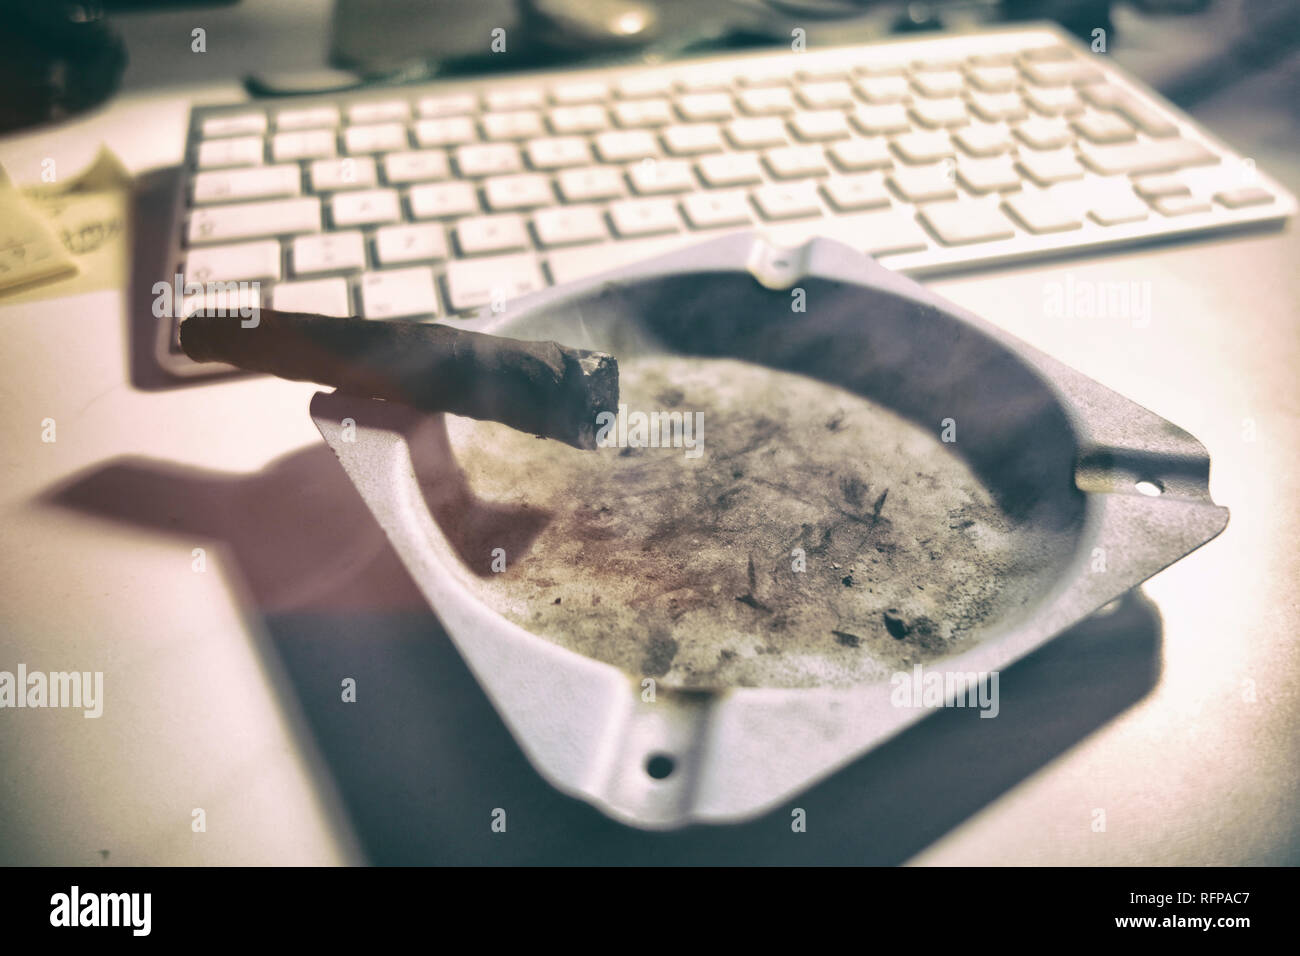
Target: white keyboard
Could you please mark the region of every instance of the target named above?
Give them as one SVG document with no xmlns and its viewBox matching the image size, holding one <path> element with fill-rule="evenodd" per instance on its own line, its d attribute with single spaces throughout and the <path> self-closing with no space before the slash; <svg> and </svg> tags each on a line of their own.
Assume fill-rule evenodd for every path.
<svg viewBox="0 0 1300 956">
<path fill-rule="evenodd" d="M 1158 97 L 1052 26 L 1037 26 L 815 51 L 735 55 L 645 67 L 538 73 L 194 110 L 171 269 L 197 282 L 258 281 L 264 307 L 383 319 L 442 320 L 736 230 L 758 229 L 791 246 L 819 234 L 848 243 L 898 271 L 918 275 L 1279 221 L 1295 212 L 1295 197 Z M 211 371 L 179 355 L 174 320 L 159 337 L 163 362 L 181 375 Z"/>
</svg>

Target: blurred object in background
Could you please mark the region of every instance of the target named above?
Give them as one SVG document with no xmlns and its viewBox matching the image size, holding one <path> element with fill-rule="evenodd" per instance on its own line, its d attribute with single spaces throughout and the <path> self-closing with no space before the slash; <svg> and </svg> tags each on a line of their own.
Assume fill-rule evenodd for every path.
<svg viewBox="0 0 1300 956">
<path fill-rule="evenodd" d="M 126 62 L 126 51 L 121 39 L 104 24 L 102 5 L 22 0 L 0 0 L 0 132 L 7 132 L 65 118 L 102 104 L 117 90 Z"/>
</svg>

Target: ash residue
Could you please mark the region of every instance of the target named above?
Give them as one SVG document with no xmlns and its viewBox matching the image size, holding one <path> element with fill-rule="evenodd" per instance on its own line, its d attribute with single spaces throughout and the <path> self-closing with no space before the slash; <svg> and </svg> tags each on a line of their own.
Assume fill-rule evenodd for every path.
<svg viewBox="0 0 1300 956">
<path fill-rule="evenodd" d="M 525 627 L 564 646 L 673 686 L 802 686 L 864 682 L 966 648 L 991 624 L 1020 609 L 1055 576 L 1073 541 L 1067 533 L 1053 538 L 1011 521 L 961 459 L 931 433 L 870 402 L 822 382 L 729 360 L 663 358 L 623 361 L 621 400 L 634 409 L 704 412 L 703 457 L 690 460 L 677 448 L 607 449 L 585 453 L 553 442 L 542 444 L 497 425 L 456 420 L 449 424 L 453 445 L 474 495 L 487 506 L 508 503 L 552 516 L 525 553 L 512 554 L 506 573 L 463 577 L 485 601 Z"/>
</svg>

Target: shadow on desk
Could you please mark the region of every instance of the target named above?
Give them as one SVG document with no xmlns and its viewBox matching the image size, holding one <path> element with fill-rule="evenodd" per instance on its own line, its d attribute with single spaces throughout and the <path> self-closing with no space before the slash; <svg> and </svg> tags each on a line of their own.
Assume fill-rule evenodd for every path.
<svg viewBox="0 0 1300 956">
<path fill-rule="evenodd" d="M 44 504 L 184 537 L 187 550 L 197 540 L 221 539 L 269 638 L 263 650 L 288 677 L 281 692 L 295 697 L 369 860 L 378 864 L 900 864 L 1149 693 L 1158 677 L 1162 628 L 1156 607 L 1137 590 L 1124 597 L 1111 613 L 1090 618 L 1001 674 L 999 718 L 982 720 L 974 709 L 942 709 L 772 812 L 744 824 L 650 834 L 623 826 L 551 788 L 528 764 L 328 449 L 323 445 L 285 456 L 252 478 L 182 468 L 156 460 L 125 457 L 97 467 L 43 496 Z M 340 681 L 355 678 L 357 702 L 341 702 Z M 791 809 L 806 810 L 807 832 L 791 832 Z M 496 807 L 506 810 L 506 833 L 490 831 Z M 1087 807 L 1079 807 L 1079 827 L 1091 825 Z"/>
<path fill-rule="evenodd" d="M 171 321 L 153 315 L 154 285 L 161 281 L 172 283 L 175 266 L 171 244 L 171 230 L 184 171 L 180 166 L 153 171 L 137 179 L 132 195 L 131 270 L 123 319 L 130 383 L 141 391 L 157 391 L 209 383 L 216 379 L 238 374 L 223 366 L 212 365 L 215 371 L 201 371 L 191 376 L 178 376 L 164 366 L 158 353 L 159 323 Z M 177 355 L 177 362 L 185 361 L 185 356 Z"/>
</svg>

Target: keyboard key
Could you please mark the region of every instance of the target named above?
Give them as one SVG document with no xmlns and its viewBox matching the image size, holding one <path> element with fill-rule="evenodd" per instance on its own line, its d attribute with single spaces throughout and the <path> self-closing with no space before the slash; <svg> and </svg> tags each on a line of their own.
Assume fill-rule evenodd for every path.
<svg viewBox="0 0 1300 956">
<path fill-rule="evenodd" d="M 448 263 L 446 277 L 451 308 L 461 312 L 497 302 L 503 302 L 545 288 L 546 284 L 536 257 L 529 254 L 454 261 Z M 589 256 L 591 249 L 585 248 L 577 251 L 576 255 Z"/>
<path fill-rule="evenodd" d="M 946 132 L 913 132 L 897 137 L 893 142 L 893 148 L 902 159 L 911 164 L 922 164 L 953 156 L 954 152 L 951 140 Z"/>
<path fill-rule="evenodd" d="M 779 86 L 742 90 L 737 97 L 741 110 L 753 116 L 785 115 L 794 111 L 795 105 L 793 97 L 789 89 Z"/>
<path fill-rule="evenodd" d="M 386 154 L 383 159 L 386 182 L 392 184 L 445 179 L 450 175 L 450 168 L 446 154 L 439 150 L 421 150 Z"/>
<path fill-rule="evenodd" d="M 1152 203 L 1155 209 L 1163 215 L 1171 217 L 1190 214 L 1210 212 L 1212 207 L 1209 202 L 1197 196 L 1185 195 L 1166 195 L 1155 199 Z"/>
<path fill-rule="evenodd" d="M 363 273 L 360 280 L 362 312 L 366 319 L 387 319 L 423 315 L 437 315 L 437 306 L 432 269 L 426 267 L 411 268 Z"/>
<path fill-rule="evenodd" d="M 249 319 L 262 305 L 262 296 L 260 288 L 237 283 L 230 287 L 215 288 L 198 295 L 184 295 L 181 305 L 181 317 L 187 318 L 196 312 L 203 311 L 209 314 L 230 316 L 236 314 Z"/>
<path fill-rule="evenodd" d="M 1002 192 L 1021 188 L 1021 179 L 1009 156 L 983 159 L 963 159 L 957 164 L 956 175 L 964 187 L 973 193 L 982 194 L 993 192 Z"/>
<path fill-rule="evenodd" d="M 1145 220 L 1149 215 L 1148 206 L 1127 190 L 1122 191 L 1117 190 L 1104 192 L 1089 199 L 1089 216 L 1100 225 L 1109 226 Z"/>
<path fill-rule="evenodd" d="M 1083 178 L 1084 170 L 1069 149 L 1049 152 L 1026 152 L 1021 154 L 1018 164 L 1019 168 L 1031 179 L 1040 186 L 1048 186 L 1058 182 Z"/>
<path fill-rule="evenodd" d="M 1100 84 L 1081 89 L 1081 97 L 1098 109 L 1118 111 L 1131 123 L 1147 135 L 1157 138 L 1176 136 L 1179 131 L 1177 125 L 1162 114 L 1148 107 L 1120 88 L 1107 84 Z"/>
<path fill-rule="evenodd" d="M 591 155 L 585 140 L 579 137 L 539 138 L 529 142 L 525 147 L 531 167 L 538 169 L 554 169 L 585 164 L 591 162 Z"/>
<path fill-rule="evenodd" d="M 405 101 L 399 100 L 389 100 L 359 103 L 350 106 L 348 110 L 348 119 L 351 124 L 377 124 L 395 121 L 399 123 L 408 119 L 410 112 L 409 104 Z"/>
<path fill-rule="evenodd" d="M 872 104 L 906 103 L 911 100 L 911 88 L 906 78 L 901 75 L 889 75 L 885 76 L 872 76 L 861 78 L 855 81 L 858 90 L 862 97 Z"/>
<path fill-rule="evenodd" d="M 532 208 L 552 204 L 556 200 L 550 185 L 549 176 L 533 173 L 524 173 L 490 178 L 483 182 L 484 193 L 489 209 L 496 210 L 508 210 Z"/>
<path fill-rule="evenodd" d="M 1177 136 L 1179 132 L 1177 124 L 1166 118 L 1163 114 L 1151 109 L 1131 98 L 1126 97 L 1117 102 L 1116 109 L 1140 130 L 1151 137 L 1160 138 Z"/>
<path fill-rule="evenodd" d="M 579 106 L 561 106 L 550 110 L 549 119 L 552 130 L 558 134 L 565 134 L 593 132 L 605 129 L 608 125 L 607 113 L 603 106 L 593 105 L 581 105 Z"/>
<path fill-rule="evenodd" d="M 398 192 L 390 189 L 375 189 L 353 192 L 342 192 L 335 195 L 331 202 L 332 221 L 336 227 L 345 227 L 358 225 L 368 225 L 401 220 L 401 213 Z"/>
<path fill-rule="evenodd" d="M 662 132 L 663 141 L 667 150 L 674 155 L 693 155 L 723 150 L 723 143 L 718 127 L 711 124 L 668 125 Z"/>
<path fill-rule="evenodd" d="M 1015 144 L 1008 129 L 1000 125 L 980 125 L 959 130 L 953 134 L 953 140 L 959 144 L 965 152 L 975 156 L 989 156 L 1001 154 L 1012 150 Z"/>
<path fill-rule="evenodd" d="M 712 187 L 740 185 L 761 182 L 763 177 L 761 167 L 757 155 L 750 153 L 728 153 L 704 157 L 697 165 L 697 170 L 705 184 Z"/>
<path fill-rule="evenodd" d="M 1217 163 L 1219 158 L 1195 141 L 1174 138 L 1138 143 L 1108 145 L 1080 144 L 1080 156 L 1090 168 L 1104 175 L 1131 174 L 1168 171 L 1190 166 Z"/>
<path fill-rule="evenodd" d="M 516 215 L 500 214 L 472 217 L 459 220 L 455 228 L 458 246 L 463 255 L 472 255 L 523 250 L 531 248 L 524 220 Z"/>
<path fill-rule="evenodd" d="M 979 90 L 988 93 L 999 93 L 1013 91 L 1020 82 L 1020 75 L 1017 70 L 1009 66 L 1000 66 L 988 65 L 971 67 L 967 74 L 973 86 Z"/>
<path fill-rule="evenodd" d="M 849 176 L 831 177 L 822 186 L 823 193 L 834 208 L 842 212 L 856 211 L 889 205 L 890 199 L 880 173 L 871 173 Z"/>
<path fill-rule="evenodd" d="M 876 135 L 906 132 L 911 126 L 906 109 L 900 104 L 860 106 L 852 112 L 852 118 L 855 125 L 868 135 Z"/>
<path fill-rule="evenodd" d="M 848 82 L 841 80 L 822 81 L 801 84 L 798 90 L 799 99 L 808 109 L 813 111 L 850 106 L 855 102 L 852 88 Z"/>
<path fill-rule="evenodd" d="M 1033 117 L 1015 127 L 1015 134 L 1024 142 L 1035 149 L 1046 150 L 1069 145 L 1074 139 L 1072 129 L 1061 120 Z"/>
<path fill-rule="evenodd" d="M 1085 107 L 1074 88 L 1063 87 L 1061 88 L 1030 88 L 1025 91 L 1024 97 L 1035 110 L 1048 116 L 1069 116 L 1081 113 Z"/>
<path fill-rule="evenodd" d="M 838 142 L 829 147 L 827 151 L 838 167 L 851 172 L 890 168 L 893 163 L 893 158 L 888 148 L 887 141 L 882 138 L 857 138 Z"/>
<path fill-rule="evenodd" d="M 420 116 L 426 118 L 438 118 L 461 115 L 472 115 L 478 111 L 478 99 L 474 94 L 464 93 L 440 96 L 422 97 L 417 103 L 417 111 Z"/>
<path fill-rule="evenodd" d="M 788 140 L 786 128 L 782 121 L 774 117 L 752 117 L 733 120 L 726 127 L 727 138 L 739 149 L 750 149 L 785 144 Z"/>
<path fill-rule="evenodd" d="M 272 139 L 272 156 L 276 162 L 283 162 L 319 158 L 328 158 L 337 154 L 336 136 L 334 130 L 314 129 L 298 131 L 276 133 Z"/>
<path fill-rule="evenodd" d="M 889 177 L 889 183 L 902 198 L 913 203 L 944 199 L 955 199 L 957 195 L 954 177 L 947 166 L 941 164 L 929 166 L 899 167 Z"/>
<path fill-rule="evenodd" d="M 466 116 L 452 116 L 441 118 L 419 120 L 415 125 L 416 140 L 421 147 L 429 147 L 459 145 L 471 143 L 477 140 L 473 120 Z"/>
<path fill-rule="evenodd" d="M 609 97 L 609 88 L 605 83 L 597 81 L 582 81 L 562 84 L 555 87 L 552 91 L 552 98 L 556 103 L 569 104 L 600 103 Z"/>
<path fill-rule="evenodd" d="M 816 146 L 789 146 L 768 150 L 764 157 L 766 164 L 774 176 L 784 179 L 799 178 L 826 174 L 828 170 L 823 150 Z"/>
<path fill-rule="evenodd" d="M 1122 117 L 1113 113 L 1091 113 L 1074 121 L 1072 125 L 1076 131 L 1086 139 L 1094 143 L 1103 144 L 1132 141 L 1136 138 L 1134 128 Z"/>
<path fill-rule="evenodd" d="M 482 116 L 482 124 L 486 139 L 491 140 L 510 140 L 541 136 L 543 132 L 541 115 L 534 111 L 512 111 L 514 112 L 490 113 Z"/>
<path fill-rule="evenodd" d="M 1214 198 L 1227 208 L 1235 209 L 1255 205 L 1267 204 L 1273 202 L 1275 197 L 1266 190 L 1260 187 L 1240 187 L 1216 193 Z"/>
<path fill-rule="evenodd" d="M 186 279 L 201 282 L 276 279 L 281 277 L 281 248 L 278 240 L 263 240 L 252 242 L 193 249 L 187 257 L 184 272 Z"/>
<path fill-rule="evenodd" d="M 552 251 L 548 257 L 548 267 L 553 281 L 557 284 L 571 282 L 672 251 L 699 240 L 693 234 L 680 232 L 653 238 L 626 240 Z"/>
<path fill-rule="evenodd" d="M 822 211 L 814 184 L 807 182 L 799 182 L 787 184 L 774 184 L 761 187 L 754 191 L 753 198 L 756 205 L 766 219 L 775 220 L 821 215 Z"/>
<path fill-rule="evenodd" d="M 645 99 L 617 103 L 614 107 L 614 116 L 620 126 L 626 128 L 637 128 L 661 126 L 672 123 L 674 118 L 669 101 L 662 99 Z"/>
<path fill-rule="evenodd" d="M 921 99 L 914 102 L 910 110 L 911 115 L 922 125 L 932 128 L 945 128 L 966 125 L 970 120 L 964 102 L 956 97 L 947 99 Z"/>
<path fill-rule="evenodd" d="M 636 192 L 643 195 L 688 191 L 697 188 L 697 182 L 692 174 L 691 165 L 687 162 L 679 160 L 649 160 L 631 165 L 628 169 L 628 175 Z"/>
<path fill-rule="evenodd" d="M 599 133 L 595 138 L 595 148 L 600 159 L 606 162 L 620 162 L 656 156 L 658 152 L 657 143 L 653 135 L 643 130 L 621 130 Z"/>
<path fill-rule="evenodd" d="M 456 165 L 460 175 L 467 177 L 488 176 L 519 171 L 523 166 L 518 148 L 511 144 L 478 144 L 457 147 L 455 154 Z"/>
<path fill-rule="evenodd" d="M 921 71 L 914 74 L 912 78 L 912 86 L 924 96 L 936 98 L 959 96 L 963 91 L 965 82 L 961 74 L 955 71 Z"/>
<path fill-rule="evenodd" d="M 542 90 L 535 87 L 519 87 L 509 89 L 489 91 L 486 95 L 486 104 L 489 111 L 510 111 L 540 108 L 545 104 L 545 98 Z"/>
<path fill-rule="evenodd" d="M 316 196 L 263 202 L 231 204 L 198 208 L 192 213 L 188 231 L 190 243 L 208 243 L 229 240 L 300 233 L 317 232 L 321 229 L 321 201 Z"/>
<path fill-rule="evenodd" d="M 1099 82 L 1104 79 L 1102 72 L 1091 65 L 1072 57 L 1068 60 L 1041 62 L 1029 62 L 1022 65 L 1022 70 L 1026 78 L 1033 84 L 1040 87 L 1049 87 L 1071 85 L 1081 85 Z"/>
<path fill-rule="evenodd" d="M 349 317 L 352 313 L 347 283 L 343 278 L 329 278 L 316 280 L 279 283 L 272 290 L 272 308 L 279 311 L 339 317 Z"/>
<path fill-rule="evenodd" d="M 620 237 L 639 236 L 678 231 L 680 227 L 680 221 L 673 201 L 665 199 L 630 199 L 611 203 L 609 211 L 615 230 Z"/>
<path fill-rule="evenodd" d="M 446 183 L 420 185 L 412 187 L 409 194 L 409 202 L 412 215 L 416 219 L 439 218 L 472 214 L 480 211 L 475 191 L 470 184 L 463 182 L 450 182 Z"/>
<path fill-rule="evenodd" d="M 875 51 L 871 51 L 872 60 L 854 67 L 854 73 L 865 76 L 885 76 L 900 75 L 906 72 L 907 64 L 905 60 L 889 59 Z"/>
<path fill-rule="evenodd" d="M 301 194 L 301 177 L 299 167 L 295 164 L 287 164 L 200 172 L 194 177 L 193 200 L 196 204 L 289 196 L 295 196 Z"/>
<path fill-rule="evenodd" d="M 751 221 L 751 213 L 746 194 L 743 190 L 721 190 L 697 193 L 686 197 L 682 200 L 682 207 L 689 225 L 697 229 L 706 229 L 747 224 Z"/>
<path fill-rule="evenodd" d="M 969 104 L 971 111 L 984 120 L 989 122 L 1022 120 L 1027 117 L 1028 111 L 1019 93 L 1013 92 L 1004 93 L 972 93 L 969 98 Z"/>
<path fill-rule="evenodd" d="M 331 129 L 340 125 L 339 109 L 331 106 L 283 109 L 276 113 L 276 130 L 287 131 L 324 128 Z"/>
<path fill-rule="evenodd" d="M 1063 204 L 1057 201 L 1048 192 L 1021 193 L 1010 195 L 1004 202 L 1004 206 L 1030 231 L 1039 234 L 1077 229 L 1082 225 L 1080 218 Z"/>
<path fill-rule="evenodd" d="M 366 264 L 363 236 L 358 230 L 300 237 L 295 239 L 292 246 L 292 267 L 295 275 L 364 269 Z"/>
<path fill-rule="evenodd" d="M 535 215 L 533 224 L 540 243 L 548 247 L 607 239 L 609 234 L 601 208 L 591 205 L 579 205 L 542 210 Z"/>
<path fill-rule="evenodd" d="M 789 121 L 791 129 L 798 138 L 807 141 L 820 141 L 844 138 L 852 135 L 844 113 L 838 110 L 801 111 Z"/>
<path fill-rule="evenodd" d="M 556 178 L 562 198 L 568 202 L 577 202 L 621 197 L 625 194 L 626 188 L 621 171 L 615 167 L 601 166 L 591 166 L 563 170 Z"/>
<path fill-rule="evenodd" d="M 881 209 L 860 213 L 845 214 L 797 223 L 767 225 L 764 229 L 776 243 L 784 245 L 798 245 L 816 236 L 823 236 L 837 240 L 868 254 L 880 256 L 922 250 L 929 248 L 930 241 L 911 213 L 898 209 Z"/>
<path fill-rule="evenodd" d="M 208 117 L 202 121 L 202 135 L 206 138 L 211 138 L 252 134 L 260 135 L 266 132 L 267 120 L 264 113 L 254 112 L 238 114 Z"/>
<path fill-rule="evenodd" d="M 1168 175 L 1158 175 L 1144 178 L 1133 183 L 1133 189 L 1136 194 L 1149 201 L 1165 196 L 1190 195 L 1191 190 L 1187 183 L 1177 177 Z"/>
<path fill-rule="evenodd" d="M 377 180 L 376 166 L 373 159 L 369 157 L 347 158 L 340 159 L 318 160 L 311 163 L 310 170 L 310 179 L 313 192 L 322 192 L 358 188 L 366 188 L 375 187 Z"/>
<path fill-rule="evenodd" d="M 1056 44 L 1032 48 L 1021 53 L 1020 58 L 1024 63 L 1035 63 L 1074 60 L 1074 55 L 1071 50 L 1066 47 Z"/>
<path fill-rule="evenodd" d="M 250 136 L 203 141 L 199 144 L 197 154 L 197 165 L 203 169 L 236 166 L 256 165 L 263 163 L 263 139 L 258 136 Z"/>
<path fill-rule="evenodd" d="M 420 224 L 416 225 L 399 225 L 382 227 L 375 232 L 375 244 L 379 264 L 388 265 L 419 261 L 442 260 L 448 258 L 448 249 L 443 227 L 435 224 Z"/>
<path fill-rule="evenodd" d="M 672 92 L 672 81 L 669 76 L 661 72 L 628 75 L 618 80 L 616 87 L 619 96 L 626 99 L 634 99 L 648 97 L 658 97 L 666 95 Z"/>
<path fill-rule="evenodd" d="M 677 107 L 682 118 L 688 122 L 695 122 L 730 119 L 734 114 L 734 108 L 730 96 L 725 93 L 699 93 L 684 95 L 678 100 Z"/>
<path fill-rule="evenodd" d="M 730 86 L 729 70 L 724 69 L 713 72 L 692 72 L 685 75 L 679 75 L 675 81 L 676 88 L 684 93 L 714 92 L 727 90 Z"/>
<path fill-rule="evenodd" d="M 406 149 L 409 145 L 405 127 L 399 123 L 350 126 L 344 130 L 344 139 L 347 152 L 357 154 Z"/>
<path fill-rule="evenodd" d="M 982 201 L 966 201 L 927 203 L 918 214 L 941 241 L 948 245 L 956 245 L 1010 239 L 1015 235 L 1014 227 L 996 206 Z"/>
</svg>

